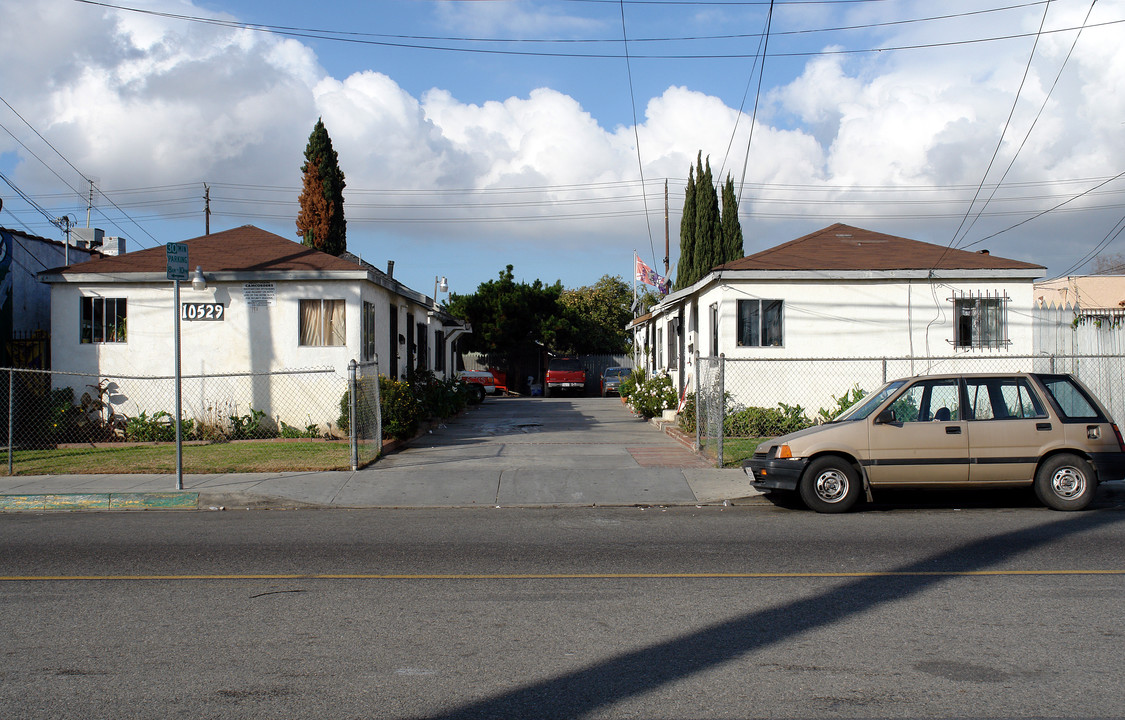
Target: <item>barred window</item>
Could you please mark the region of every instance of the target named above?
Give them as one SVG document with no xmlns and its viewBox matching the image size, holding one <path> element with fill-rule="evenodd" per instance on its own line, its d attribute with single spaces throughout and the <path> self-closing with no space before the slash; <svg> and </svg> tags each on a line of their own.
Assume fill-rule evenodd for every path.
<svg viewBox="0 0 1125 720">
<path fill-rule="evenodd" d="M 299 342 L 301 346 L 345 346 L 345 300 L 335 300 L 309 299 L 299 301 Z"/>
<path fill-rule="evenodd" d="M 954 346 L 961 348 L 972 348 L 995 349 L 1004 347 L 1008 344 L 1007 329 L 1006 304 L 1010 298 L 998 296 L 986 295 L 980 296 L 969 295 L 952 299 L 954 304 Z"/>
<path fill-rule="evenodd" d="M 127 300 L 123 298 L 81 297 L 80 302 L 80 343 L 126 343 Z"/>
</svg>

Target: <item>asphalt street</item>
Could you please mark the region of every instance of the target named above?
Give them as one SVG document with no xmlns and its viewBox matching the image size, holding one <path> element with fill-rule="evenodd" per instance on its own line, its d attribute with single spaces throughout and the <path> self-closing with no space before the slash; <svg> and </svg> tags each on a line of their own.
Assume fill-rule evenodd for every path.
<svg viewBox="0 0 1125 720">
<path fill-rule="evenodd" d="M 164 717 L 460 718 L 1120 717 L 1124 687 L 1120 671 L 1125 543 L 1120 509 L 1064 514 L 1035 507 L 883 508 L 839 517 L 761 506 L 309 510 L 208 513 L 19 513 L 0 517 L 0 637 L 0 716 L 25 718 Z"/>
</svg>

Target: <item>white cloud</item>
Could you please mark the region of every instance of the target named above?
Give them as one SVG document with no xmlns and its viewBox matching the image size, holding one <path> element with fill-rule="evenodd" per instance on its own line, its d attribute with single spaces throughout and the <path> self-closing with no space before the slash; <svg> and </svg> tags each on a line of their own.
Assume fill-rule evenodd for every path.
<svg viewBox="0 0 1125 720">
<path fill-rule="evenodd" d="M 548 87 L 475 104 L 459 101 L 453 88 L 434 87 L 417 98 L 379 69 L 360 69 L 342 78 L 328 77 L 310 47 L 295 40 L 105 10 L 61 0 L 1 0 L 0 64 L 25 71 L 5 74 L 4 96 L 81 169 L 111 188 L 210 181 L 296 188 L 304 143 L 316 117 L 324 117 L 348 180 L 350 228 L 382 233 L 386 225 L 362 225 L 375 218 L 554 218 L 550 221 L 397 225 L 394 231 L 411 238 L 470 238 L 473 243 L 512 241 L 549 246 L 563 238 L 591 249 L 646 233 L 636 186 L 561 188 L 637 181 L 637 140 L 648 181 L 671 177 L 673 233 L 686 172 L 701 149 L 716 173 L 741 178 L 750 120 L 718 97 L 676 85 L 647 100 L 640 127 L 605 127 L 573 97 Z M 743 227 L 778 242 L 795 237 L 777 224 L 798 215 L 802 233 L 840 219 L 927 240 L 919 216 L 945 214 L 936 224 L 956 225 L 965 203 L 892 205 L 846 189 L 853 186 L 974 186 L 979 183 L 1013 102 L 1030 41 L 998 45 L 896 53 L 870 58 L 824 56 L 810 60 L 796 79 L 765 94 L 750 152 Z M 1125 168 L 1125 147 L 1119 141 L 1125 109 L 1125 51 L 1119 41 L 1120 25 L 1087 31 L 1009 179 L 1041 182 L 1111 175 Z M 579 27 L 535 4 L 461 3 L 441 10 L 458 23 L 470 14 L 478 26 L 462 25 L 465 34 L 488 28 L 542 35 L 545 22 Z M 996 168 L 1006 167 L 1070 46 L 1071 33 L 1044 39 Z M 0 149 L 24 155 L 20 177 L 58 192 L 57 181 L 4 135 Z M 932 41 L 921 26 L 886 31 L 885 44 Z M 1101 2 L 1096 19 L 1125 17 L 1125 2 Z M 550 187 L 549 192 L 475 195 L 454 191 Z M 1051 22 L 1078 23 L 1086 6 L 1075 3 Z M 188 14 L 207 14 L 185 3 L 168 1 L 151 6 Z M 662 226 L 662 207 L 650 187 L 649 218 Z M 918 197 L 905 192 L 882 192 L 881 201 Z M 1024 212 L 1054 201 L 1024 202 Z M 20 137 L 35 142 L 27 128 L 17 127 Z M 1024 13 L 1022 23 L 1038 26 L 1032 14 Z M 1025 258 L 1026 245 L 1010 254 Z M 1004 216 L 995 225 L 1021 219 Z"/>
</svg>

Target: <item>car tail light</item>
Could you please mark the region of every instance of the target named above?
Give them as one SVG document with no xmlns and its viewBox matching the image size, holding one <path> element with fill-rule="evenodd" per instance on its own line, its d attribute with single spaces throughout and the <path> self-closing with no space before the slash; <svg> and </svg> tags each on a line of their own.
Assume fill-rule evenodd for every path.
<svg viewBox="0 0 1125 720">
<path fill-rule="evenodd" d="M 1125 441 L 1119 428 L 1116 424 L 1111 424 L 1111 426 L 1122 451 L 1125 452 Z"/>
</svg>

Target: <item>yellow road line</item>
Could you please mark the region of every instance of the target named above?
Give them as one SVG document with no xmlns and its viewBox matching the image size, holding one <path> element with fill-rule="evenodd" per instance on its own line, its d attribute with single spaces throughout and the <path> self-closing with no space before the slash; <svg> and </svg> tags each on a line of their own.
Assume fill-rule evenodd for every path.
<svg viewBox="0 0 1125 720">
<path fill-rule="evenodd" d="M 438 574 L 310 573 L 284 574 L 257 573 L 237 574 L 143 574 L 121 575 L 0 575 L 0 582 L 39 581 L 151 581 L 240 580 L 542 580 L 629 579 L 834 579 L 914 577 L 1034 576 L 1125 576 L 1125 569 L 1110 570 L 1009 570 L 870 572 L 769 572 L 747 573 L 620 573 Z"/>
</svg>

